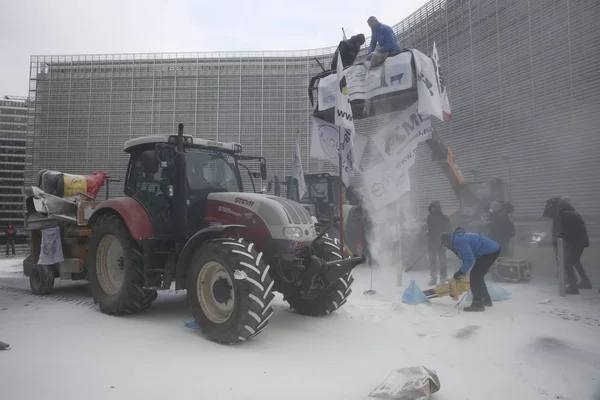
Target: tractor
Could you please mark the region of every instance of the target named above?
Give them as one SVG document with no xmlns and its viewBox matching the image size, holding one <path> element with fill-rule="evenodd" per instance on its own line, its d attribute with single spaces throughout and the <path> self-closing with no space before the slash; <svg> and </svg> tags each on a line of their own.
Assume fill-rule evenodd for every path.
<svg viewBox="0 0 600 400">
<path fill-rule="evenodd" d="M 274 178 L 274 194 L 277 196 L 282 196 L 300 203 L 315 217 L 320 225 L 325 225 L 329 223 L 334 215 L 339 204 L 339 179 L 337 175 L 324 172 L 317 173 L 305 173 L 304 175 L 307 191 L 303 197 L 299 198 L 298 180 L 291 176 L 286 176 L 284 181 L 280 181 L 276 175 Z M 282 185 L 285 192 L 281 193 Z"/>
<path fill-rule="evenodd" d="M 309 212 L 297 202 L 264 194 L 243 192 L 239 160 L 260 160 L 260 177 L 266 180 L 266 162 L 264 158 L 243 156 L 241 144 L 208 140 L 185 135 L 181 123 L 177 135 L 163 135 L 134 138 L 125 143 L 124 150 L 130 157 L 124 184 L 125 196 L 98 202 L 87 222 L 91 230 L 85 263 L 86 274 L 92 295 L 102 312 L 113 315 L 137 313 L 149 307 L 157 297 L 157 291 L 175 286 L 176 290 L 185 289 L 195 321 L 208 339 L 222 343 L 233 343 L 247 340 L 259 334 L 266 326 L 273 313 L 272 306 L 274 291 L 278 291 L 294 310 L 300 314 L 318 316 L 333 312 L 345 303 L 351 291 L 353 268 L 363 261 L 363 257 L 347 257 L 340 248 L 338 239 L 328 234 L 317 234 Z"/>
</svg>

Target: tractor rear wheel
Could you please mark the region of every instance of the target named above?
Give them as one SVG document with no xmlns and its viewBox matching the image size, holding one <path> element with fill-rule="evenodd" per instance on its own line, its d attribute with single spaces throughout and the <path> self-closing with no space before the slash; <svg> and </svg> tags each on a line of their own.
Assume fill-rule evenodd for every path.
<svg viewBox="0 0 600 400">
<path fill-rule="evenodd" d="M 218 239 L 204 243 L 196 252 L 188 268 L 187 277 L 187 293 L 191 309 L 195 320 L 204 335 L 212 341 L 228 344 L 247 340 L 259 334 L 267 325 L 273 311 L 271 306 L 274 298 L 273 281 L 269 275 L 269 267 L 263 259 L 263 255 L 254 248 L 254 244 L 242 239 Z"/>
<path fill-rule="evenodd" d="M 111 315 L 130 314 L 139 312 L 150 306 L 157 296 L 157 292 L 144 289 L 143 257 L 136 243 L 130 235 L 126 225 L 119 215 L 108 214 L 100 217 L 93 227 L 89 247 L 87 262 L 87 272 L 90 289 L 95 302 L 98 303 L 102 312 Z"/>
<path fill-rule="evenodd" d="M 323 291 L 311 299 L 302 298 L 296 287 L 291 285 L 286 285 L 286 289 L 283 290 L 284 298 L 288 303 L 292 309 L 301 314 L 311 316 L 319 316 L 331 313 L 338 309 L 346 302 L 348 297 L 352 292 L 351 287 L 354 280 L 351 271 L 345 274 Z M 326 261 L 332 261 L 342 259 L 342 253 L 339 246 L 340 244 L 338 237 L 333 237 L 329 234 L 326 234 L 315 243 L 315 254 Z"/>
</svg>

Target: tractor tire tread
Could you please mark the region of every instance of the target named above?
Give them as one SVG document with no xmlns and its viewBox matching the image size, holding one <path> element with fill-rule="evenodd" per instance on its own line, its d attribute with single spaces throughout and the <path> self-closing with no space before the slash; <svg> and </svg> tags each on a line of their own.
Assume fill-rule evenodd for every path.
<svg viewBox="0 0 600 400">
<path fill-rule="evenodd" d="M 348 297 L 352 292 L 351 288 L 354 281 L 351 271 L 341 277 L 324 291 L 312 299 L 302 299 L 295 290 L 286 290 L 284 293 L 284 300 L 287 301 L 291 308 L 300 314 L 310 316 L 320 316 L 329 314 L 337 310 L 346 303 Z M 329 234 L 325 234 L 315 245 L 318 250 L 318 255 L 327 261 L 333 261 L 341 258 L 341 253 L 339 253 L 339 240 L 336 238 L 332 238 Z"/>
<path fill-rule="evenodd" d="M 117 294 L 119 298 L 117 302 L 111 302 L 111 304 L 104 304 L 102 299 L 105 295 L 95 277 L 88 277 L 90 281 L 90 286 L 94 299 L 100 306 L 100 310 L 104 313 L 110 315 L 120 315 L 137 313 L 149 307 L 157 296 L 156 291 L 143 289 L 144 277 L 144 271 L 143 256 L 139 249 L 137 244 L 130 235 L 127 226 L 123 220 L 119 215 L 110 213 L 102 216 L 95 223 L 93 231 L 97 229 L 104 231 L 109 231 L 119 239 L 124 252 L 125 264 L 129 266 L 129 279 L 121 290 L 121 293 Z M 88 258 L 88 274 L 92 275 L 96 269 L 95 264 L 96 248 L 101 238 L 96 238 L 92 233 L 92 238 L 90 241 L 90 254 L 95 257 L 93 261 Z"/>
<path fill-rule="evenodd" d="M 258 251 L 252 243 L 245 240 L 239 240 L 224 238 L 209 241 L 203 244 L 197 251 L 189 268 L 192 273 L 188 273 L 187 293 L 192 313 L 196 322 L 205 336 L 216 343 L 231 344 L 248 340 L 256 336 L 266 328 L 269 320 L 273 314 L 272 304 L 275 297 L 273 290 L 273 281 L 268 272 L 270 268 L 263 259 L 262 253 Z M 201 268 L 198 264 L 209 260 L 211 253 L 216 255 L 231 276 L 235 291 L 236 303 L 233 313 L 229 320 L 221 324 L 216 324 L 212 322 L 205 316 L 199 303 L 196 291 L 196 280 Z M 235 245 L 231 243 L 243 244 L 244 248 Z"/>
</svg>

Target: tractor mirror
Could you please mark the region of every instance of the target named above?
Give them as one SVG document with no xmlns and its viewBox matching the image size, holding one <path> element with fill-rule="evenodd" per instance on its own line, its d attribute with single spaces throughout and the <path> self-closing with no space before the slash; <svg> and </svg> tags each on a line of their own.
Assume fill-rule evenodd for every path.
<svg viewBox="0 0 600 400">
<path fill-rule="evenodd" d="M 261 179 L 266 180 L 267 178 L 267 174 L 266 161 L 263 157 L 260 161 L 260 171 Z"/>
<path fill-rule="evenodd" d="M 267 193 L 271 191 L 273 185 L 273 181 L 271 179 L 268 183 L 267 188 Z"/>
</svg>

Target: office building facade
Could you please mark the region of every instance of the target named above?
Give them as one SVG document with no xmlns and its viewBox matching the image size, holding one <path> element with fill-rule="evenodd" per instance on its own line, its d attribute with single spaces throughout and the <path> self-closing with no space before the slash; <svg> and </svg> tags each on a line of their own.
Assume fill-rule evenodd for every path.
<svg viewBox="0 0 600 400">
<path fill-rule="evenodd" d="M 430 55 L 435 41 L 445 75 L 453 113 L 451 121 L 435 124 L 446 145 L 452 148 L 467 179 L 486 180 L 499 176 L 508 183 L 517 221 L 532 223 L 539 220 L 547 197 L 568 195 L 587 221 L 591 232 L 600 236 L 600 182 L 596 172 L 600 166 L 600 137 L 596 128 L 600 125 L 600 78 L 595 69 L 600 62 L 600 30 L 596 29 L 600 2 L 527 0 L 433 0 L 403 21 L 393 26 L 403 47 L 414 47 Z M 105 170 L 118 177 L 124 174 L 127 160 L 122 151 L 123 142 L 139 135 L 174 133 L 178 123 L 184 123 L 186 132 L 201 137 L 242 143 L 245 153 L 267 157 L 270 176 L 290 174 L 294 143 L 299 139 L 307 172 L 331 167 L 309 159 L 311 106 L 306 91 L 310 77 L 321 70 L 315 59 L 328 66 L 335 47 L 297 52 L 148 54 L 77 56 L 35 56 L 31 58 L 30 94 L 35 103 L 29 115 L 27 142 L 27 179 L 42 167 L 77 173 Z M 413 192 L 422 213 L 431 200 L 440 200 L 448 208 L 457 207 L 455 198 L 441 172 L 433 165 L 427 146 L 421 145 L 411 175 Z M 356 122 L 358 134 L 370 134 L 385 122 L 386 117 Z M 379 16 L 384 23 L 393 23 L 393 16 Z"/>
<path fill-rule="evenodd" d="M 24 224 L 23 209 L 23 197 L 21 191 L 24 181 L 27 125 L 28 104 L 25 99 L 14 99 L 8 95 L 0 99 L 0 228 L 3 232 L 10 223 L 18 230 L 22 229 Z"/>
</svg>

